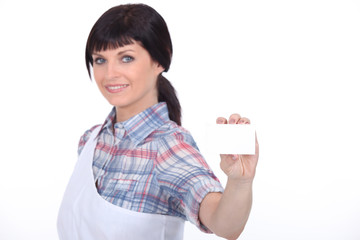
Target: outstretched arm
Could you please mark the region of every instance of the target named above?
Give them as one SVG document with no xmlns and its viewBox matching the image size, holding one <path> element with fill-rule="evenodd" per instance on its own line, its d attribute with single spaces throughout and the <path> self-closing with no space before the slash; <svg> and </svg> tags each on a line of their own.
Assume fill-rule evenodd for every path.
<svg viewBox="0 0 360 240">
<path fill-rule="evenodd" d="M 217 235 L 227 239 L 237 239 L 242 232 L 248 219 L 250 213 L 252 202 L 252 186 L 259 154 L 259 146 L 256 138 L 256 151 L 255 155 L 221 155 L 221 161 L 220 165 L 222 170 L 224 171 L 228 178 L 224 193 L 210 193 L 205 196 L 200 206 L 199 216 L 202 223 Z M 230 116 L 229 121 L 221 117 L 216 120 L 218 124 L 247 124 L 251 124 L 248 118 L 242 118 L 237 113 Z"/>
</svg>

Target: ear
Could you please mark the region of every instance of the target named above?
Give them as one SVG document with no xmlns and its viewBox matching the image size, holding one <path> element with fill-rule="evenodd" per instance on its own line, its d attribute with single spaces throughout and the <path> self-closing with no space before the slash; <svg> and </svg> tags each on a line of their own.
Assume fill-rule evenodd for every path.
<svg viewBox="0 0 360 240">
<path fill-rule="evenodd" d="M 157 63 L 155 63 L 156 65 L 156 71 L 157 75 L 158 75 L 164 71 L 165 69 L 161 64 Z"/>
</svg>

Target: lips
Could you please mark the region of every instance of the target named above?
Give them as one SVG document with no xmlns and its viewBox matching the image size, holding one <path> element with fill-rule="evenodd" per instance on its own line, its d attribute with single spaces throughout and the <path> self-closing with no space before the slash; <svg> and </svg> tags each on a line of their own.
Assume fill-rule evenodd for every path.
<svg viewBox="0 0 360 240">
<path fill-rule="evenodd" d="M 106 88 L 108 92 L 113 93 L 117 93 L 121 92 L 126 89 L 129 85 L 130 84 L 123 84 L 119 85 L 109 85 L 104 87 Z"/>
</svg>

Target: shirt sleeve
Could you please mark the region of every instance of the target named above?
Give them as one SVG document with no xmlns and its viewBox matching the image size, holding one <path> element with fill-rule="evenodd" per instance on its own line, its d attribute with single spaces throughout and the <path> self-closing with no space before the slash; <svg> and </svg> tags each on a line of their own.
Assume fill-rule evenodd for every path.
<svg viewBox="0 0 360 240">
<path fill-rule="evenodd" d="M 85 131 L 85 132 L 80 138 L 78 146 L 78 156 L 80 155 L 86 143 L 90 137 L 92 132 L 95 128 L 99 126 L 100 125 L 97 125 L 93 127 L 92 128 Z"/>
<path fill-rule="evenodd" d="M 190 133 L 178 132 L 164 138 L 163 138 L 159 145 L 157 160 L 157 170 L 159 171 L 158 182 L 174 197 L 179 201 L 178 211 L 185 216 L 187 220 L 194 224 L 202 231 L 208 233 L 212 232 L 199 221 L 199 212 L 200 204 L 205 196 L 210 192 L 223 192 L 223 188 L 219 181 L 210 168 L 199 151 Z"/>
</svg>

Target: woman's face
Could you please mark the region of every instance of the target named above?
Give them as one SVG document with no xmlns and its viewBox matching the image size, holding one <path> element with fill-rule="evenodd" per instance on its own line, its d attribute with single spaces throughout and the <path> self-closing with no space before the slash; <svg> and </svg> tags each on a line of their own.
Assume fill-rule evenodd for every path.
<svg viewBox="0 0 360 240">
<path fill-rule="evenodd" d="M 95 80 L 101 92 L 111 105 L 115 106 L 117 110 L 117 121 L 124 121 L 158 102 L 156 84 L 158 75 L 164 70 L 162 66 L 152 60 L 148 52 L 139 43 L 135 42 L 132 44 L 117 48 L 93 53 L 93 68 Z"/>
</svg>

